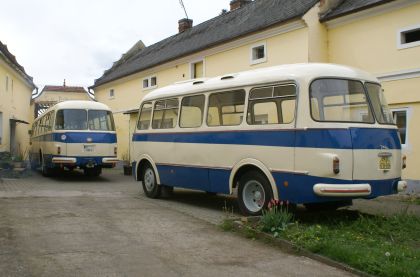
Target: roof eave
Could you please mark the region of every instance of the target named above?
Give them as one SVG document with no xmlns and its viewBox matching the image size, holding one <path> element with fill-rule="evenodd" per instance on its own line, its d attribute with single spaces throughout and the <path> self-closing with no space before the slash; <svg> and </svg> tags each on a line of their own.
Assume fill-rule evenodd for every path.
<svg viewBox="0 0 420 277">
<path fill-rule="evenodd" d="M 302 17 L 307 11 L 301 14 L 283 21 L 272 24 L 260 29 L 253 30 L 235 37 L 220 41 L 210 44 L 198 49 L 172 58 L 159 63 L 153 64 L 145 68 L 144 68 L 115 77 L 102 83 L 91 85 L 93 86 L 87 87 L 90 89 L 94 89 L 98 87 L 112 82 L 132 75 L 160 65 L 194 54 L 202 51 L 206 49 L 218 46 L 222 44 L 230 42 L 256 33 L 256 32 L 263 31 L 267 29 L 272 28 L 279 25 L 286 24 L 293 21 L 302 19 Z"/>
<path fill-rule="evenodd" d="M 385 0 L 383 1 L 377 2 L 372 4 L 360 7 L 349 11 L 332 16 L 329 17 L 328 14 L 330 13 L 325 14 L 322 18 L 321 16 L 320 20 L 319 20 L 321 23 L 329 21 L 342 17 L 352 14 L 358 13 L 358 12 L 362 11 L 379 6 L 390 2 L 394 2 L 396 0 Z"/>
</svg>

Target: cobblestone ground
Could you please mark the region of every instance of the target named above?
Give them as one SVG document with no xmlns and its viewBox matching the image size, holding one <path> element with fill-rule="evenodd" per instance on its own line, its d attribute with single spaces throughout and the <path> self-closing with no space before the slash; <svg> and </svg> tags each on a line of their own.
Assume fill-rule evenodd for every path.
<svg viewBox="0 0 420 277">
<path fill-rule="evenodd" d="M 122 176 L 119 171 L 108 170 L 99 178 L 89 179 L 76 172 L 53 178 L 44 178 L 37 173 L 26 179 L 14 180 L 3 179 L 0 183 L 0 276 L 349 276 L 349 274 L 307 258 L 286 254 L 276 248 L 229 233 L 222 232 L 214 223 L 218 223 L 224 218 L 223 207 L 236 211 L 237 207 L 233 198 L 206 195 L 205 193 L 188 191 L 177 191 L 171 199 L 153 200 L 144 197 L 137 182 L 133 181 L 131 177 Z"/>
</svg>

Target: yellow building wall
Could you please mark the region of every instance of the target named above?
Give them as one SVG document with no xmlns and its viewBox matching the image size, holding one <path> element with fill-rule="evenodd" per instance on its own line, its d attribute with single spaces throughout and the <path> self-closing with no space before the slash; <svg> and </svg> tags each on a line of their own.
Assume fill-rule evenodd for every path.
<svg viewBox="0 0 420 277">
<path fill-rule="evenodd" d="M 10 151 L 10 119 L 17 119 L 29 122 L 30 120 L 30 113 L 29 109 L 32 90 L 20 76 L 7 64 L 2 60 L 0 60 L 0 111 L 2 114 L 2 126 L 3 130 L 2 135 L 2 139 L 0 145 L 0 152 L 6 151 Z M 17 123 L 16 128 L 15 141 L 16 139 L 16 152 L 25 152 L 29 147 L 29 136 L 28 131 L 30 126 L 26 124 Z M 6 91 L 6 75 L 9 79 L 8 89 Z"/>
<path fill-rule="evenodd" d="M 117 133 L 119 158 L 128 156 L 130 141 L 136 118 L 136 114 L 131 116 L 131 129 L 130 126 L 130 116 L 122 113 L 133 108 L 139 108 L 140 101 L 146 94 L 152 91 L 152 89 L 143 89 L 142 84 L 142 80 L 153 75 L 157 77 L 157 88 L 166 86 L 176 82 L 190 79 L 191 73 L 191 69 L 190 62 L 196 61 L 197 57 L 203 57 L 205 77 L 212 77 L 230 73 L 258 68 L 290 63 L 308 62 L 308 37 L 306 28 L 302 28 L 297 30 L 261 40 L 256 40 L 229 50 L 206 56 L 196 52 L 189 62 L 185 62 L 155 71 L 151 70 L 135 74 L 104 85 L 95 89 L 95 97 L 98 101 L 110 106 L 114 113 L 114 119 L 116 123 Z M 267 49 L 267 61 L 259 64 L 252 65 L 250 54 L 252 46 L 262 42 L 266 43 Z M 114 98 L 109 97 L 109 90 L 114 89 Z"/>
<path fill-rule="evenodd" d="M 414 25 L 420 24 L 420 4 L 417 4 L 382 14 L 362 19 L 337 27 L 328 30 L 329 48 L 329 62 L 350 65 L 360 68 L 374 74 L 379 74 L 410 69 L 419 68 L 420 47 L 416 47 L 404 49 L 397 49 L 397 33 L 400 29 Z"/>
<path fill-rule="evenodd" d="M 328 30 L 329 62 L 348 65 L 363 69 L 377 76 L 400 71 L 420 69 L 420 46 L 398 50 L 397 35 L 400 29 L 420 24 L 420 3 L 406 7 L 365 18 L 359 18 L 352 22 L 344 23 Z M 386 97 L 391 108 L 409 108 L 408 129 L 408 137 L 409 145 L 402 150 L 407 156 L 409 167 L 403 171 L 403 178 L 420 180 L 420 172 L 416 169 L 420 168 L 420 127 L 418 123 L 420 119 L 420 78 L 404 78 L 400 80 L 382 82 Z"/>
</svg>

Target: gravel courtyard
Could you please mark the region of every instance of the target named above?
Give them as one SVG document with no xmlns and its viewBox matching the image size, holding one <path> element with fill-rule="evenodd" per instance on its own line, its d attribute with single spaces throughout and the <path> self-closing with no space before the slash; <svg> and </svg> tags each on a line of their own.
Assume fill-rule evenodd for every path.
<svg viewBox="0 0 420 277">
<path fill-rule="evenodd" d="M 16 180 L 4 179 L 0 181 L 0 271 L 2 276 L 310 276 L 349 276 L 350 274 L 309 259 L 284 253 L 276 248 L 221 231 L 217 226 L 225 216 L 222 207 L 237 209 L 234 199 L 221 196 L 213 196 L 198 192 L 176 190 L 174 196 L 169 199 L 153 200 L 144 197 L 139 184 L 130 177 L 124 176 L 118 170 L 106 170 L 101 178 L 89 179 L 76 172 L 53 178 L 45 178 L 35 171 L 30 178 Z"/>
</svg>

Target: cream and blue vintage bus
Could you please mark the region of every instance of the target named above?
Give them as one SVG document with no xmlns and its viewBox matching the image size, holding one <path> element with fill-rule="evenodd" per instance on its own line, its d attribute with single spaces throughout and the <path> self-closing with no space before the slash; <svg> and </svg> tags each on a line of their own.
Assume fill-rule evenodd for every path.
<svg viewBox="0 0 420 277">
<path fill-rule="evenodd" d="M 142 182 L 143 190 L 148 197 L 159 198 L 162 189 L 177 187 L 200 190 L 212 193 L 230 194 L 237 193 L 239 206 L 244 214 L 259 215 L 272 199 L 288 201 L 294 204 L 303 204 L 308 208 L 335 208 L 350 204 L 353 198 L 371 198 L 396 193 L 406 187 L 406 182 L 401 180 L 402 169 L 405 165 L 405 160 L 402 156 L 399 134 L 385 100 L 381 86 L 376 78 L 362 71 L 344 66 L 328 64 L 294 64 L 267 68 L 177 83 L 151 92 L 141 102 L 137 127 L 132 137 L 133 172 L 136 179 Z"/>
<path fill-rule="evenodd" d="M 61 169 L 72 170 L 76 168 L 84 170 L 85 175 L 92 176 L 99 176 L 104 168 L 114 167 L 118 161 L 117 156 L 117 141 L 113 116 L 111 110 L 104 104 L 92 101 L 65 101 L 57 104 L 50 108 L 34 121 L 32 128 L 30 142 L 30 160 L 32 169 L 40 167 L 44 176 L 48 176 Z"/>
</svg>

